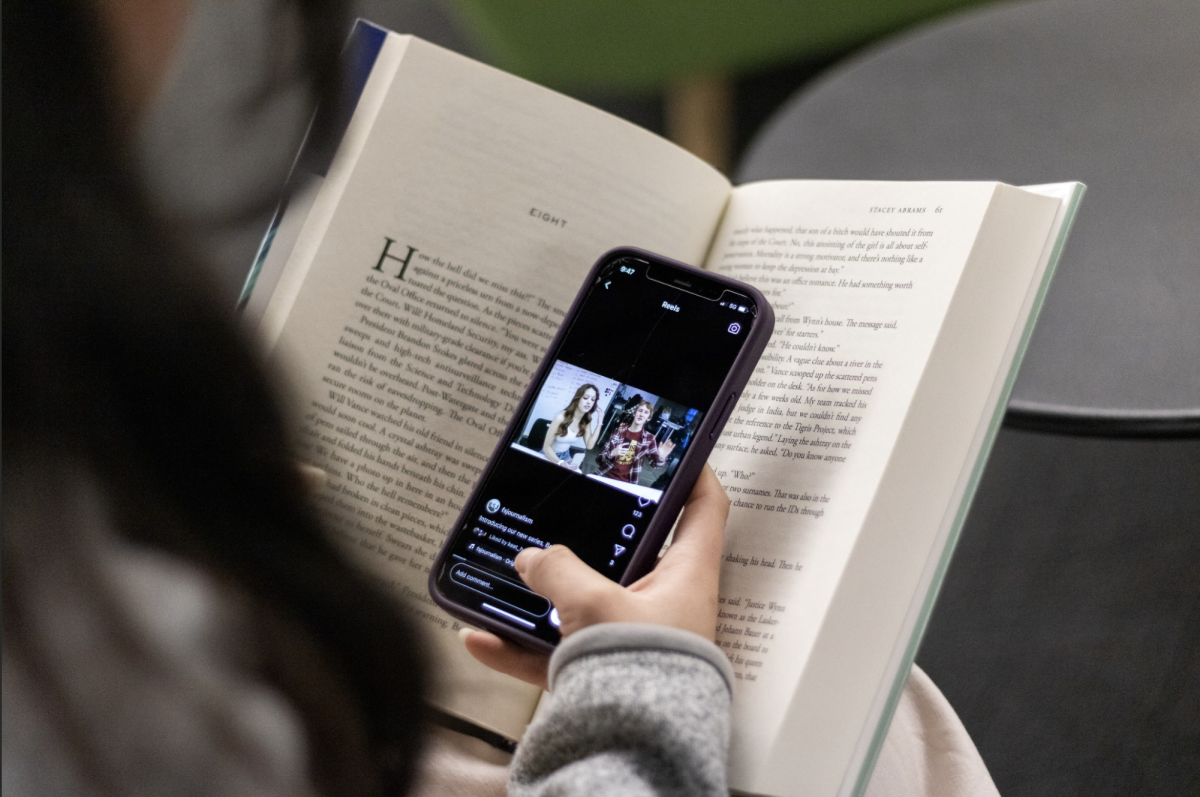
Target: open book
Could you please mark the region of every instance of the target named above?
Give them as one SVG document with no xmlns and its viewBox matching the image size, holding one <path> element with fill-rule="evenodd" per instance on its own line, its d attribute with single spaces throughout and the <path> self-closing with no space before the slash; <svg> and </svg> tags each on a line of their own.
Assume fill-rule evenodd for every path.
<svg viewBox="0 0 1200 797">
<path fill-rule="evenodd" d="M 431 562 L 592 262 L 613 246 L 634 245 L 756 284 L 776 308 L 776 333 L 710 459 L 733 501 L 728 527 L 717 638 L 736 671 L 731 786 L 738 791 L 774 795 L 856 793 L 864 788 L 997 427 L 1036 313 L 1083 188 L 1076 183 L 1021 190 L 996 183 L 770 182 L 734 187 L 714 169 L 651 133 L 572 100 L 421 41 L 359 23 L 352 42 L 359 73 L 358 98 L 335 156 L 297 161 L 317 175 L 289 198 L 261 252 L 242 303 L 273 358 L 295 387 L 302 453 L 329 473 L 319 505 L 335 535 L 420 618 L 437 648 L 438 708 L 514 740 L 535 711 L 539 691 L 474 663 L 456 637 L 457 623 L 434 606 L 425 589 Z"/>
</svg>

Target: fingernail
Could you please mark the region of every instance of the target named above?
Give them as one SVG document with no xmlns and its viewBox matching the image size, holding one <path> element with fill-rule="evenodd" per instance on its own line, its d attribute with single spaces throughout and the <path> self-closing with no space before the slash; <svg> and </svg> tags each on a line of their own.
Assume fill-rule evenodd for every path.
<svg viewBox="0 0 1200 797">
<path fill-rule="evenodd" d="M 474 631 L 474 629 L 467 627 L 461 627 L 458 632 L 458 637 L 465 645 L 465 641 Z"/>
<path fill-rule="evenodd" d="M 524 571 L 529 567 L 532 558 L 536 556 L 542 549 L 531 547 L 525 549 L 518 553 L 514 560 L 514 566 L 518 573 L 523 575 Z"/>
<path fill-rule="evenodd" d="M 312 464 L 300 462 L 296 464 L 298 470 L 305 489 L 314 494 L 319 493 L 328 481 L 328 475 L 326 471 Z"/>
</svg>

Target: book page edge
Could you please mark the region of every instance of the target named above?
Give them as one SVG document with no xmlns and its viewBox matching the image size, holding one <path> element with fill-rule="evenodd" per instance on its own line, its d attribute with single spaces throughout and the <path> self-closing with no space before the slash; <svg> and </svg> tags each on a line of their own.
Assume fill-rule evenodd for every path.
<svg viewBox="0 0 1200 797">
<path fill-rule="evenodd" d="M 344 191 L 412 38 L 389 32 L 327 175 L 324 179 L 291 252 L 287 264 L 265 309 L 258 328 L 258 336 L 268 352 L 273 349 L 298 296 Z"/>
<path fill-rule="evenodd" d="M 781 736 L 775 740 L 775 748 L 765 763 L 765 768 L 756 775 L 754 784 L 751 788 L 767 794 L 787 794 L 800 793 L 796 789 L 807 788 L 819 788 L 842 794 L 846 793 L 847 782 L 854 784 L 859 773 L 849 766 L 852 756 L 859 747 L 864 731 L 870 739 L 877 728 L 865 721 L 870 715 L 870 709 L 876 705 L 876 699 L 864 696 L 860 694 L 855 700 L 856 706 L 853 711 L 855 716 L 862 716 L 864 721 L 857 731 L 854 731 L 853 741 L 846 735 L 850 730 L 844 722 L 840 723 L 842 727 L 840 734 L 843 740 L 838 743 L 827 737 L 828 743 L 850 754 L 844 759 L 839 756 L 838 770 L 836 774 L 832 772 L 826 767 L 823 775 L 815 776 L 817 780 L 810 778 L 802 783 L 794 779 L 783 778 L 781 772 L 770 763 L 771 758 L 777 760 L 781 754 L 793 759 L 799 754 L 794 750 L 786 751 L 779 745 L 784 744 L 783 737 L 793 735 L 785 730 L 790 721 L 786 721 L 781 728 Z M 854 586 L 844 581 L 846 575 L 855 569 L 854 562 L 864 556 L 870 557 L 878 557 L 878 550 L 874 553 L 863 553 L 876 548 L 871 540 L 863 537 L 872 516 L 882 511 L 878 506 L 874 506 L 868 514 L 867 523 L 859 532 L 859 536 L 845 570 L 839 578 L 839 586 L 822 624 L 822 630 L 818 635 L 826 641 L 818 642 L 818 646 L 845 645 L 845 640 L 838 641 L 839 636 L 846 632 L 833 630 L 830 624 L 832 615 L 835 611 L 843 614 L 852 609 L 853 599 L 847 596 L 858 593 Z M 992 188 L 989 208 L 967 261 L 960 275 L 958 285 L 955 289 L 956 297 L 964 287 L 962 276 L 973 272 L 978 275 L 971 280 L 970 291 L 979 292 L 984 275 L 992 272 L 977 269 L 971 270 L 970 262 L 982 258 L 997 257 L 993 250 L 979 248 L 981 242 L 988 236 L 996 236 L 996 225 L 1006 224 L 997 217 L 997 197 L 1003 192 L 1018 191 L 1012 187 L 997 183 L 991 183 Z M 963 441 L 962 446 L 964 467 L 955 471 L 956 475 L 944 472 L 939 490 L 944 490 L 945 499 L 938 498 L 940 509 L 934 505 L 930 511 L 937 512 L 939 517 L 944 519 L 953 504 L 952 499 L 958 487 L 963 483 L 963 472 L 966 463 L 972 461 L 968 455 L 979 435 L 979 428 L 984 419 L 970 420 L 960 416 L 956 439 Z M 914 420 L 910 411 L 920 399 L 922 393 L 931 389 L 929 364 L 934 362 L 938 350 L 949 344 L 952 327 L 944 326 L 952 317 L 965 311 L 954 309 L 959 300 L 956 298 L 947 309 L 947 315 L 938 334 L 931 357 L 924 367 L 920 382 L 914 397 L 914 404 L 910 406 L 896 444 L 915 433 L 913 423 L 920 425 L 928 420 Z M 880 646 L 888 643 L 883 641 L 866 652 L 879 664 L 869 665 L 880 669 L 880 685 L 885 684 L 884 695 L 890 694 L 893 679 L 886 676 L 889 671 L 884 665 L 893 661 L 896 640 L 905 639 L 905 644 L 900 648 L 905 649 L 908 641 L 903 633 L 905 622 L 910 612 L 909 608 L 904 608 L 901 613 L 892 612 L 890 623 L 894 623 L 900 627 L 894 636 L 888 633 L 892 642 L 886 650 Z M 1006 355 L 1013 350 L 1013 336 L 1020 322 L 1020 316 L 1013 314 L 1010 322 L 1004 322 L 1007 314 L 995 317 L 997 324 L 1006 325 L 1007 332 L 1002 332 L 994 325 L 990 334 L 994 345 L 1004 341 L 1002 350 L 992 349 L 998 365 L 1004 362 L 1001 353 Z M 929 541 L 921 543 L 923 549 L 931 552 L 919 563 L 910 561 L 907 567 L 915 576 L 911 593 L 905 590 L 906 594 L 918 595 L 917 586 L 928 571 L 930 561 L 938 558 L 932 553 L 939 550 L 935 544 L 939 535 L 935 532 L 923 537 Z M 1038 261 L 1044 256 L 1047 241 L 1053 225 L 1053 218 L 1047 218 L 1044 211 L 1040 213 L 1027 204 L 1023 209 L 1020 205 L 1009 202 L 1006 207 L 1013 209 L 1009 213 L 1024 214 L 1043 219 L 1045 223 L 1043 236 L 1040 241 Z M 1028 298 L 1035 280 L 1037 266 L 1036 262 L 1027 267 L 1028 281 L 1020 291 L 1021 299 L 1017 300 L 1014 295 L 1009 301 L 1020 301 L 1013 309 L 1026 307 L 1029 302 Z M 790 707 L 787 714 L 793 718 L 790 722 L 794 732 L 804 727 L 803 721 L 795 719 L 797 710 L 806 710 L 798 704 L 801 694 L 798 687 L 789 700 Z M 993 398 L 1000 369 L 983 383 L 987 385 L 985 397 Z M 1030 240 L 1026 238 L 1024 245 L 1028 257 L 1030 248 L 1039 245 L 1039 239 Z M 888 471 L 892 471 L 897 467 L 894 461 L 898 447 L 889 457 Z M 887 481 L 886 477 L 872 502 L 873 506 L 878 501 Z M 977 388 L 975 400 L 981 408 L 987 405 L 982 402 Z M 877 542 L 879 538 L 878 517 L 876 517 L 876 530 L 873 535 Z M 905 607 L 911 607 L 911 599 L 900 598 Z M 935 527 L 942 530 L 945 521 L 934 521 Z M 893 483 L 891 490 L 900 489 L 902 485 Z M 960 317 L 953 322 L 956 325 L 964 323 Z M 964 423 L 969 423 L 971 431 L 968 433 Z M 800 732 L 801 737 L 812 731 Z M 814 647 L 814 661 L 818 654 Z M 803 742 L 802 738 L 797 738 L 795 742 Z M 804 701 L 811 702 L 811 695 Z M 989 232 L 989 226 L 993 226 L 993 231 Z M 892 495 L 890 500 L 895 500 L 896 496 Z M 805 673 L 810 668 L 806 664 Z M 1001 340 L 996 338 L 1003 334 Z M 918 569 L 913 573 L 914 566 Z"/>
<path fill-rule="evenodd" d="M 889 667 L 896 673 L 888 686 L 881 686 L 863 736 L 847 771 L 847 779 L 838 793 L 861 797 L 865 792 L 925 632 L 972 502 L 1004 417 L 1009 398 L 1079 205 L 1084 189 L 1082 183 L 1063 183 L 1028 187 L 1023 190 L 1060 199 L 1060 207 L 1051 228 L 1028 302 L 1028 309 L 1023 311 L 1025 322 L 1011 343 L 1013 354 L 1005 375 L 997 384 L 998 397 L 992 415 L 980 429 L 980 437 L 972 466 L 964 471 L 965 479 L 952 502 L 955 508 L 934 546 L 940 553 L 936 560 L 931 558 L 927 576 L 923 575 Z"/>
</svg>

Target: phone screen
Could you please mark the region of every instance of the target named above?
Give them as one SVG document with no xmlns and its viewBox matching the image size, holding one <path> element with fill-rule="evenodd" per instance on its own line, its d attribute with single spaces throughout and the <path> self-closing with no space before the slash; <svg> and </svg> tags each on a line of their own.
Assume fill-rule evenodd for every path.
<svg viewBox="0 0 1200 797">
<path fill-rule="evenodd" d="M 708 412 L 724 412 L 732 399 L 719 393 L 759 313 L 752 297 L 665 263 L 621 256 L 602 267 L 589 286 L 550 364 L 519 420 L 463 514 L 437 577 L 438 590 L 448 599 L 554 644 L 560 639 L 557 614 L 548 600 L 525 587 L 513 568 L 513 559 L 525 547 L 564 544 L 596 570 L 620 581 L 684 455 L 697 440 L 697 433 Z"/>
</svg>

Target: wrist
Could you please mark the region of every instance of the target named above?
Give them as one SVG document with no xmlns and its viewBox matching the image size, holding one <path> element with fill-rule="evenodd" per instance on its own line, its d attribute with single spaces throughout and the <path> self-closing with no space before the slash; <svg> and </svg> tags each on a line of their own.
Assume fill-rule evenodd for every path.
<svg viewBox="0 0 1200 797">
<path fill-rule="evenodd" d="M 548 673 L 548 688 L 553 692 L 556 676 L 571 663 L 589 656 L 620 652 L 646 650 L 669 651 L 694 657 L 710 664 L 722 677 L 727 688 L 732 692 L 733 672 L 727 658 L 711 640 L 693 632 L 665 625 L 636 622 L 609 622 L 589 626 L 564 639 L 551 657 Z"/>
</svg>

